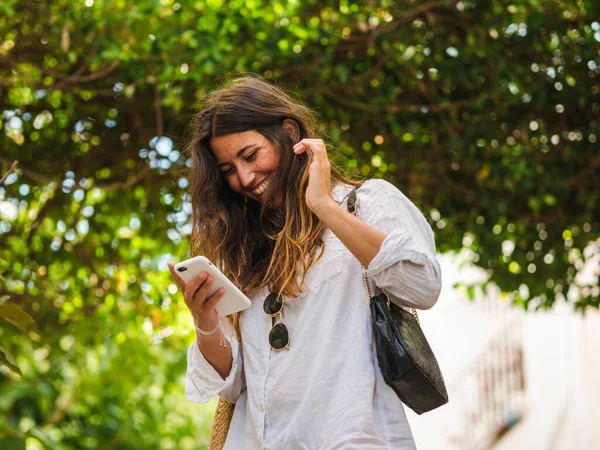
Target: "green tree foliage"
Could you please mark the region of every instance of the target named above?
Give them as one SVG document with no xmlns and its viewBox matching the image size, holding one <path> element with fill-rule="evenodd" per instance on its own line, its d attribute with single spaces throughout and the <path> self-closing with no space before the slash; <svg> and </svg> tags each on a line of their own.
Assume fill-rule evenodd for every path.
<svg viewBox="0 0 600 450">
<path fill-rule="evenodd" d="M 195 448 L 205 440 L 210 410 L 200 410 L 181 399 L 186 346 L 193 340 L 187 314 L 164 263 L 185 258 L 190 230 L 187 180 L 177 174 L 187 164 L 180 154 L 183 134 L 195 100 L 212 89 L 220 75 L 255 71 L 296 92 L 321 114 L 325 139 L 340 150 L 345 166 L 366 176 L 388 178 L 418 204 L 432 222 L 440 251 L 464 250 L 513 301 L 527 308 L 548 307 L 570 291 L 569 299 L 577 309 L 600 306 L 597 272 L 592 283 L 575 277 L 595 256 L 591 243 L 598 241 L 600 231 L 598 125 L 600 82 L 600 3 L 591 0 L 375 1 L 364 2 L 223 0 L 173 1 L 88 0 L 84 2 L 5 0 L 0 5 L 0 177 L 19 159 L 19 165 L 0 188 L 0 307 L 29 312 L 36 324 L 20 323 L 26 333 L 0 318 L 0 359 L 25 373 L 22 378 L 0 368 L 0 446 L 19 446 L 25 437 L 31 448 Z"/>
</svg>

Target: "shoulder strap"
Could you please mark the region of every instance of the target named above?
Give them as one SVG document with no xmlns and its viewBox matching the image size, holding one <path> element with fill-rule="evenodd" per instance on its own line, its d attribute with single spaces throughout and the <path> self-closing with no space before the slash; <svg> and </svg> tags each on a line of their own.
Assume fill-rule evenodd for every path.
<svg viewBox="0 0 600 450">
<path fill-rule="evenodd" d="M 352 191 L 348 194 L 347 199 L 347 211 L 351 214 L 358 218 L 358 215 L 356 209 L 356 204 L 357 194 L 356 196 L 357 187 L 353 187 Z M 363 279 L 364 283 L 369 301 L 370 301 L 371 295 L 370 287 L 365 272 L 364 268 L 361 264 Z M 388 301 L 389 306 L 389 298 L 386 293 L 384 293 Z"/>
<path fill-rule="evenodd" d="M 356 200 L 357 196 L 356 195 L 357 187 L 354 187 L 350 193 L 348 194 L 347 207 L 348 212 L 354 215 L 356 215 Z"/>
<path fill-rule="evenodd" d="M 356 209 L 356 204 L 357 194 L 356 196 L 357 187 L 354 187 L 348 195 L 347 206 L 347 211 L 356 217 L 358 216 Z M 371 298 L 371 294 L 369 285 L 368 280 L 366 276 L 364 266 L 363 268 L 361 264 L 363 275 L 363 280 L 366 289 L 369 302 Z M 419 323 L 418 315 L 416 309 L 412 308 L 411 307 L 410 311 L 417 321 Z M 388 302 L 388 309 L 390 306 L 390 300 L 388 295 L 384 290 L 383 292 Z"/>
</svg>

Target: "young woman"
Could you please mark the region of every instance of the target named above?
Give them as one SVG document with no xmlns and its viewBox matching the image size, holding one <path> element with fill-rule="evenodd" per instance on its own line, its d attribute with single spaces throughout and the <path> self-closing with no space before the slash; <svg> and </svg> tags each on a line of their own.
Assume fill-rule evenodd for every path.
<svg viewBox="0 0 600 450">
<path fill-rule="evenodd" d="M 212 279 L 201 274 L 186 286 L 169 265 L 195 321 L 197 337 L 189 349 L 185 397 L 201 404 L 218 395 L 236 405 L 225 448 L 312 449 L 415 449 L 415 445 L 401 401 L 381 377 L 373 341 L 368 299 L 362 276 L 363 265 L 373 288 L 384 289 L 393 301 L 402 306 L 428 310 L 436 303 L 441 287 L 441 275 L 432 230 L 419 210 L 397 188 L 385 181 L 373 179 L 360 184 L 347 179 L 330 166 L 324 141 L 316 137 L 313 113 L 277 87 L 258 78 L 246 76 L 236 79 L 206 97 L 191 125 L 192 136 L 187 150 L 191 159 L 191 189 L 193 213 L 191 255 L 205 255 L 244 291 L 252 301 L 250 308 L 232 317 L 220 318 L 214 308 L 224 293 L 206 297 Z M 358 218 L 346 211 L 346 197 L 356 185 Z"/>
</svg>

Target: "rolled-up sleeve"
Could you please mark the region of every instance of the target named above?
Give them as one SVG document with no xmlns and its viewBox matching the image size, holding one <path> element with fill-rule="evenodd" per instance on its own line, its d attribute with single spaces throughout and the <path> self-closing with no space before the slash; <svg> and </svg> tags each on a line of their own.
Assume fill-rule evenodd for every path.
<svg viewBox="0 0 600 450">
<path fill-rule="evenodd" d="M 379 231 L 387 235 L 379 251 L 367 268 L 367 276 L 373 280 L 376 286 L 386 291 L 394 303 L 407 307 L 413 307 L 419 309 L 430 309 L 437 302 L 441 289 L 441 269 L 436 256 L 434 237 L 431 228 L 423 215 L 414 204 L 395 187 L 389 183 L 382 180 L 369 180 L 356 192 L 360 218 Z"/>
<path fill-rule="evenodd" d="M 236 403 L 239 396 L 245 387 L 245 383 L 243 371 L 243 359 L 241 349 L 235 334 L 232 332 L 224 334 L 232 336 L 227 340 L 231 346 L 233 363 L 229 374 L 224 380 L 214 368 L 204 357 L 200 351 L 195 340 L 190 346 L 187 353 L 187 367 L 185 387 L 185 397 L 190 401 L 198 403 L 206 403 L 213 397 L 217 395 L 232 403 Z"/>
</svg>

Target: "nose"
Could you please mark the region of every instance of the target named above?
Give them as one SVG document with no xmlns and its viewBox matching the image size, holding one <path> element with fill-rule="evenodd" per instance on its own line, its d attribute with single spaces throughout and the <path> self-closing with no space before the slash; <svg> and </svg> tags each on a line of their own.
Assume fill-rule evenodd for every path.
<svg viewBox="0 0 600 450">
<path fill-rule="evenodd" d="M 247 169 L 248 168 L 244 168 L 242 169 L 238 169 L 238 174 L 241 186 L 245 189 L 250 188 L 248 187 L 252 186 L 255 181 L 255 175 L 252 171 Z"/>
</svg>

